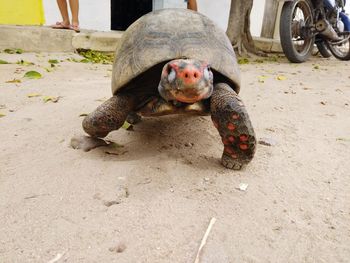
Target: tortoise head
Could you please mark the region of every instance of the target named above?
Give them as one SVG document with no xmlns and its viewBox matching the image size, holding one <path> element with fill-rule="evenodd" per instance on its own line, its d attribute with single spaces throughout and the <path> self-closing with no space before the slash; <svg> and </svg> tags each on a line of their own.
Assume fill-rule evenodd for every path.
<svg viewBox="0 0 350 263">
<path fill-rule="evenodd" d="M 213 90 L 213 74 L 210 69 L 208 63 L 203 61 L 191 59 L 177 59 L 171 61 L 164 65 L 162 72 L 161 79 L 158 89 L 160 95 L 167 101 L 177 101 L 187 103 L 193 103 L 210 97 Z"/>
</svg>

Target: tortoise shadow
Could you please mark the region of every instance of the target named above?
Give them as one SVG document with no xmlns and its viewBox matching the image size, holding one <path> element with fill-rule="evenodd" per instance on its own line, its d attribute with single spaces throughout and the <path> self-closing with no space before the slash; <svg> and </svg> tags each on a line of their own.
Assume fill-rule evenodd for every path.
<svg viewBox="0 0 350 263">
<path fill-rule="evenodd" d="M 156 158 L 155 162 L 161 159 L 167 159 L 177 161 L 195 168 L 208 170 L 209 169 L 226 169 L 220 164 L 220 160 L 223 148 L 218 132 L 212 124 L 209 117 L 181 115 L 172 115 L 153 118 L 145 118 L 139 123 L 133 126 L 133 131 L 129 131 L 122 129 L 113 132 L 106 138 L 115 145 L 122 145 L 122 147 L 104 147 L 98 148 L 92 151 L 94 158 L 101 158 L 101 155 L 107 155 L 106 160 L 120 162 Z"/>
</svg>

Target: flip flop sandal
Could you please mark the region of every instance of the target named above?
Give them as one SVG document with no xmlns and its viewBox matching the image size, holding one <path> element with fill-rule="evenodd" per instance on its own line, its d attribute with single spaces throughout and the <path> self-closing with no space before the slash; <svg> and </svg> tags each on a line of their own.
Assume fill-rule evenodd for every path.
<svg viewBox="0 0 350 263">
<path fill-rule="evenodd" d="M 64 22 L 56 22 L 56 24 L 51 26 L 51 28 L 56 29 L 70 29 L 70 25 L 67 25 L 67 26 L 62 23 Z"/>
<path fill-rule="evenodd" d="M 73 30 L 78 33 L 80 32 L 80 30 L 79 26 L 75 25 L 70 25 L 69 29 Z"/>
</svg>

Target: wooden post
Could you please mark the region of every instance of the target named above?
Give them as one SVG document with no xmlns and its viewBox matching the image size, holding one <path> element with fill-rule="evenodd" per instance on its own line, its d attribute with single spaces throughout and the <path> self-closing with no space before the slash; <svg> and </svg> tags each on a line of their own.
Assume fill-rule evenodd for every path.
<svg viewBox="0 0 350 263">
<path fill-rule="evenodd" d="M 274 36 L 276 21 L 278 20 L 277 18 L 279 2 L 278 0 L 266 0 L 265 4 L 264 15 L 261 33 L 261 37 L 268 38 L 273 38 Z"/>
</svg>

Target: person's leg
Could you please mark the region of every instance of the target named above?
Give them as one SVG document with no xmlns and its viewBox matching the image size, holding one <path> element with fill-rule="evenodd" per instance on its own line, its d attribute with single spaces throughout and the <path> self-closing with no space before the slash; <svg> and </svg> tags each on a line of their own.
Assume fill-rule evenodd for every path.
<svg viewBox="0 0 350 263">
<path fill-rule="evenodd" d="M 196 0 L 188 0 L 187 4 L 187 8 L 192 10 L 197 11 L 197 5 Z"/>
<path fill-rule="evenodd" d="M 62 22 L 60 24 L 65 27 L 69 27 L 70 23 L 68 11 L 67 4 L 66 0 L 57 0 L 57 2 L 62 18 Z"/>
<path fill-rule="evenodd" d="M 69 0 L 70 7 L 72 15 L 72 26 L 77 27 L 78 29 L 79 25 L 79 20 L 78 16 L 79 10 L 79 0 Z"/>
</svg>

